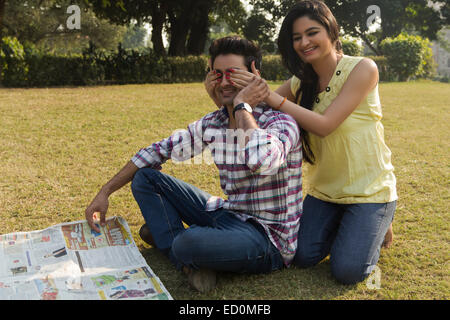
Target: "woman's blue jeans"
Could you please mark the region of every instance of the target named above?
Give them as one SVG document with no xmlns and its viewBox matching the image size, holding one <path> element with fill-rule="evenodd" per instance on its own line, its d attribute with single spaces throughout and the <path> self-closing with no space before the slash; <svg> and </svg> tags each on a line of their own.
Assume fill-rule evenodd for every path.
<svg viewBox="0 0 450 320">
<path fill-rule="evenodd" d="M 396 201 L 384 203 L 336 204 L 323 201 L 308 195 L 305 199 L 303 205 L 303 213 L 300 223 L 297 252 L 294 259 L 294 265 L 303 268 L 314 266 L 330 254 L 331 272 L 338 281 L 345 284 L 353 284 L 364 280 L 372 272 L 378 261 L 382 244 L 386 233 L 393 219 L 396 206 Z"/>
<path fill-rule="evenodd" d="M 141 210 L 142 214 L 155 242 L 156 247 L 168 256 L 177 269 L 187 266 L 194 269 L 203 268 L 219 271 L 258 273 L 264 273 L 283 268 L 283 262 L 280 252 L 271 242 L 260 225 L 253 220 L 242 221 L 229 211 L 224 209 L 220 209 L 210 212 L 205 211 L 205 203 L 211 195 L 189 184 L 151 168 L 143 168 L 138 170 L 132 182 L 132 192 Z M 182 221 L 190 226 L 186 230 Z"/>
</svg>

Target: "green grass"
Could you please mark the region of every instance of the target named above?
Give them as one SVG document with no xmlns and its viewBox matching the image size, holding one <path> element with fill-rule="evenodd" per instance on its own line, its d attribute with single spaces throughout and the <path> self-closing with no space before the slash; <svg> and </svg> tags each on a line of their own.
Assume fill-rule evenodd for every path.
<svg viewBox="0 0 450 320">
<path fill-rule="evenodd" d="M 133 85 L 73 88 L 29 89 L 0 89 L 0 163 L 1 167 L 0 190 L 0 234 L 41 229 L 59 223 L 84 219 L 85 209 L 101 186 L 111 177 L 141 148 L 168 135 L 214 109 L 201 83 L 163 85 Z M 176 299 L 449 299 L 449 181 L 450 85 L 436 82 L 420 81 L 405 83 L 384 83 L 380 85 L 386 140 L 392 151 L 398 186 L 399 200 L 394 222 L 394 244 L 389 250 L 383 249 L 378 265 L 381 270 L 381 289 L 371 291 L 364 282 L 352 286 L 341 285 L 332 278 L 328 259 L 310 269 L 291 268 L 265 275 L 219 274 L 217 289 L 206 296 L 190 289 L 183 274 L 175 271 L 169 261 L 156 250 L 144 244 L 137 234 L 143 220 L 128 185 L 111 196 L 109 215 L 120 215 L 128 221 L 136 242 L 147 261 Z M 187 171 L 186 166 L 168 163 L 164 167 L 164 171 L 199 187 L 214 195 L 222 196 L 216 168 L 212 165 L 191 165 Z"/>
</svg>

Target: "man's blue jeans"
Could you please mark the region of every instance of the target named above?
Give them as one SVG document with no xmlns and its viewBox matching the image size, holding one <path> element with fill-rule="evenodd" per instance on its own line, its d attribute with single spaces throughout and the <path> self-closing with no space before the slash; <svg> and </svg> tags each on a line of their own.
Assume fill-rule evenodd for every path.
<svg viewBox="0 0 450 320">
<path fill-rule="evenodd" d="M 229 211 L 224 209 L 220 209 L 210 212 L 205 211 L 205 203 L 211 195 L 191 185 L 161 172 L 150 168 L 143 168 L 138 170 L 132 182 L 132 191 L 155 242 L 156 247 L 169 257 L 178 270 L 185 266 L 196 269 L 203 268 L 219 271 L 258 273 L 264 273 L 283 268 L 283 262 L 280 252 L 271 242 L 260 225 L 251 220 L 242 221 Z M 185 230 L 182 220 L 190 227 Z"/>
<path fill-rule="evenodd" d="M 300 223 L 297 252 L 294 259 L 294 265 L 304 268 L 316 265 L 330 253 L 331 272 L 338 281 L 345 284 L 353 284 L 364 280 L 371 273 L 378 261 L 384 237 L 393 219 L 396 201 L 385 203 L 337 204 L 323 201 L 308 195 L 305 199 L 303 205 L 303 213 Z"/>
</svg>

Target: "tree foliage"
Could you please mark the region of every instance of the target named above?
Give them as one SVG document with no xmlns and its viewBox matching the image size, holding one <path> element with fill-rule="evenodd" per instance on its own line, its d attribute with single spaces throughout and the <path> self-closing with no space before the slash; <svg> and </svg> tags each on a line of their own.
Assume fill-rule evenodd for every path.
<svg viewBox="0 0 450 320">
<path fill-rule="evenodd" d="M 56 53 L 63 53 L 69 51 L 81 53 L 81 48 L 84 47 L 91 41 L 98 47 L 108 49 L 114 49 L 121 39 L 126 28 L 114 25 L 103 19 L 99 19 L 82 1 L 78 4 L 81 10 L 80 15 L 81 19 L 81 29 L 70 30 L 67 26 L 67 19 L 71 15 L 67 13 L 67 9 L 73 2 L 69 0 L 30 0 L 26 1 L 12 0 L 3 1 L 4 7 L 2 8 L 0 2 L 0 19 L 1 23 L 0 28 L 3 36 L 9 36 L 16 37 L 22 44 L 31 43 L 38 48 Z"/>
<path fill-rule="evenodd" d="M 431 75 L 433 59 L 431 49 L 428 41 L 419 36 L 409 35 L 405 33 L 401 33 L 400 35 L 394 38 L 388 37 L 381 42 L 382 49 L 386 56 L 389 67 L 398 77 L 400 81 L 406 81 L 412 76 L 425 77 Z"/>
<path fill-rule="evenodd" d="M 135 19 L 138 23 L 149 22 L 152 26 L 152 31 L 151 40 L 153 45 L 153 49 L 159 54 L 165 54 L 166 51 L 163 44 L 163 31 L 167 33 L 170 41 L 168 52 L 170 56 L 194 55 L 203 53 L 208 37 L 210 27 L 212 22 L 216 20 L 226 21 L 232 25 L 236 25 L 241 17 L 240 13 L 244 12 L 242 4 L 239 0 L 131 0 L 127 1 L 121 0 L 86 0 L 98 15 L 106 18 L 115 23 L 126 24 Z M 217 20 L 217 13 L 223 14 L 223 18 Z"/>
</svg>

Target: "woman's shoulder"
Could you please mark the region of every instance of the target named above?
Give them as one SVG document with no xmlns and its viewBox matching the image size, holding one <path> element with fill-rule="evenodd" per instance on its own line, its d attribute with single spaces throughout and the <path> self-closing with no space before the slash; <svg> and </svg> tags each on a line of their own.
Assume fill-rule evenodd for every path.
<svg viewBox="0 0 450 320">
<path fill-rule="evenodd" d="M 376 63 L 371 59 L 367 57 L 357 56 L 351 56 L 345 55 L 343 56 L 346 61 L 346 65 L 350 66 L 350 71 L 357 67 L 362 71 L 365 71 L 378 70 Z"/>
<path fill-rule="evenodd" d="M 350 86 L 360 88 L 366 87 L 374 88 L 378 81 L 378 69 L 376 63 L 372 59 L 364 57 L 355 57 L 347 56 L 350 62 L 347 66 L 347 75 L 344 82 Z"/>
</svg>

